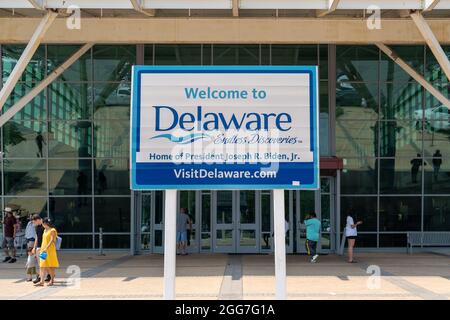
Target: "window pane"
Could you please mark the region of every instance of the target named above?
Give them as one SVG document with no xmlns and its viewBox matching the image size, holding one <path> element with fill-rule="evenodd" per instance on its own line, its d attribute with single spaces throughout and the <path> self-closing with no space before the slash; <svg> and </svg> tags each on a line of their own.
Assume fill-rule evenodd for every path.
<svg viewBox="0 0 450 320">
<path fill-rule="evenodd" d="M 46 91 L 44 90 L 37 95 L 20 111 L 15 114 L 12 119 L 15 120 L 47 120 L 46 97 Z M 30 83 L 17 83 L 14 88 L 6 102 L 3 109 L 3 112 L 9 109 L 34 88 L 34 84 Z"/>
<path fill-rule="evenodd" d="M 94 119 L 130 119 L 131 84 L 127 82 L 118 83 L 120 82 L 112 82 L 110 83 L 106 83 L 96 84 L 94 88 L 95 91 L 94 96 Z"/>
<path fill-rule="evenodd" d="M 201 65 L 201 45 L 155 45 L 155 65 Z"/>
<path fill-rule="evenodd" d="M 40 45 L 37 49 L 29 63 L 27 65 L 22 75 L 19 79 L 19 81 L 28 82 L 37 82 L 41 81 L 44 77 L 45 73 L 45 49 L 44 45 Z M 2 64 L 3 76 L 2 74 L 3 83 L 5 83 L 21 56 L 25 48 L 25 45 L 2 45 Z"/>
<path fill-rule="evenodd" d="M 416 231 L 421 229 L 421 197 L 380 197 L 380 231 Z"/>
<path fill-rule="evenodd" d="M 104 235 L 103 238 L 103 248 L 106 249 L 126 249 L 130 248 L 130 236 L 128 235 Z M 95 239 L 96 239 L 95 248 L 99 248 L 98 237 L 97 235 Z"/>
<path fill-rule="evenodd" d="M 380 192 L 386 194 L 421 194 L 422 169 L 422 158 L 396 158 L 394 159 L 384 159 L 380 160 Z"/>
<path fill-rule="evenodd" d="M 346 158 L 344 161 L 344 168 L 342 172 L 341 191 L 344 194 L 376 194 L 378 189 L 377 184 L 378 179 L 377 174 L 377 160 L 373 158 Z"/>
<path fill-rule="evenodd" d="M 15 121 L 8 121 L 3 127 L 3 148 L 4 156 L 10 158 L 37 158 L 46 157 L 47 151 L 47 142 L 46 123 L 37 121 L 25 121 L 21 122 Z"/>
<path fill-rule="evenodd" d="M 358 248 L 376 248 L 377 246 L 377 235 L 375 234 L 362 234 L 358 232 L 358 236 L 356 240 L 355 246 Z"/>
<path fill-rule="evenodd" d="M 450 231 L 450 197 L 445 196 L 443 197 L 425 197 L 424 208 L 424 231 Z"/>
<path fill-rule="evenodd" d="M 49 174 L 49 192 L 54 195 L 90 195 L 92 192 L 92 163 L 90 159 L 66 159 L 62 160 L 48 160 Z"/>
<path fill-rule="evenodd" d="M 424 69 L 424 46 L 402 45 L 394 46 L 396 45 L 390 47 L 397 55 L 414 69 L 418 72 L 423 75 Z M 408 81 L 413 80 L 410 75 L 403 70 L 399 65 L 386 55 L 382 51 L 381 56 L 380 68 L 381 72 L 380 79 L 382 81 L 395 81 L 404 82 Z"/>
<path fill-rule="evenodd" d="M 378 81 L 378 73 L 379 51 L 376 46 L 363 46 L 348 45 L 344 46 L 337 46 L 336 51 L 337 75 L 337 79 L 345 79 L 348 81 Z"/>
<path fill-rule="evenodd" d="M 359 221 L 363 221 L 362 225 L 358 226 L 358 233 L 366 231 L 377 231 L 377 197 L 341 197 L 341 229 L 342 231 L 346 224 L 346 218 L 349 213 L 351 213 L 355 216 L 354 218 Z"/>
<path fill-rule="evenodd" d="M 136 50 L 136 45 L 96 45 L 93 52 L 94 58 L 93 62 L 94 72 L 94 81 L 131 81 L 131 66 L 135 64 Z"/>
<path fill-rule="evenodd" d="M 439 66 L 441 65 L 437 62 L 436 58 L 428 46 L 424 46 L 426 47 L 426 76 L 425 76 L 428 81 L 438 81 L 447 82 L 448 80 L 443 69 Z M 450 46 L 448 45 L 446 46 L 442 46 L 442 48 L 448 57 L 450 57 Z"/>
<path fill-rule="evenodd" d="M 129 159 L 95 159 L 95 166 L 94 170 L 95 174 L 95 193 L 99 195 L 130 195 L 129 170 Z"/>
<path fill-rule="evenodd" d="M 50 216 L 52 218 L 58 232 L 92 232 L 92 198 L 88 197 L 50 197 L 50 202 L 49 206 Z"/>
<path fill-rule="evenodd" d="M 378 135 L 376 134 L 377 130 L 375 121 L 353 121 L 337 119 L 336 124 L 336 152 L 338 156 L 347 158 L 356 157 L 360 158 L 371 157 L 377 155 L 378 143 L 376 139 Z"/>
<path fill-rule="evenodd" d="M 424 92 L 423 87 L 416 82 L 402 83 L 396 82 L 394 83 L 385 83 L 381 85 L 380 92 L 381 118 L 386 120 L 399 119 L 403 119 L 418 120 L 422 119 L 423 96 Z"/>
<path fill-rule="evenodd" d="M 320 45 L 319 46 L 319 69 L 320 79 L 328 79 L 328 45 L 326 44 L 322 44 Z"/>
<path fill-rule="evenodd" d="M 46 195 L 47 191 L 46 166 L 46 160 L 39 160 L 29 159 L 27 160 L 5 160 L 4 163 L 5 194 L 12 195 L 24 195 L 28 196 L 41 195 Z"/>
<path fill-rule="evenodd" d="M 318 65 L 318 45 L 272 45 L 272 65 Z"/>
<path fill-rule="evenodd" d="M 442 153 L 437 153 L 438 150 L 433 154 L 434 158 L 429 158 L 425 159 L 427 164 L 424 168 L 425 193 L 434 194 L 450 194 L 450 164 L 449 157 L 442 156 Z"/>
<path fill-rule="evenodd" d="M 92 137 L 92 133 L 91 122 L 86 121 L 70 122 L 53 121 L 49 123 L 49 157 L 75 158 L 78 157 L 91 157 Z"/>
<path fill-rule="evenodd" d="M 374 120 L 378 119 L 379 108 L 378 107 L 378 83 L 352 83 L 348 82 L 344 79 L 338 79 L 336 86 L 336 118 L 344 119 L 367 120 Z"/>
<path fill-rule="evenodd" d="M 211 230 L 211 194 L 209 193 L 204 193 L 202 192 L 202 220 L 202 226 L 201 231 L 204 232 L 210 232 Z M 203 234 L 202 234 L 202 240 L 203 238 Z"/>
<path fill-rule="evenodd" d="M 331 206 L 330 199 L 331 199 L 330 195 L 321 195 L 321 228 L 323 232 L 331 232 Z"/>
<path fill-rule="evenodd" d="M 407 244 L 407 235 L 405 234 L 381 234 L 379 239 L 380 243 L 380 247 L 401 247 L 405 248 Z"/>
<path fill-rule="evenodd" d="M 213 50 L 214 53 L 213 62 L 214 65 L 259 65 L 259 45 L 214 45 Z"/>
<path fill-rule="evenodd" d="M 92 100 L 90 87 L 87 83 L 81 84 L 70 83 L 54 82 L 49 88 L 49 103 L 51 108 L 50 115 L 50 119 L 74 120 L 79 119 L 90 119 L 92 115 L 92 111 L 91 102 Z"/>
<path fill-rule="evenodd" d="M 187 213 L 192 221 L 192 223 L 195 223 L 195 219 L 196 195 L 196 191 L 180 191 L 180 208 L 185 208 L 187 209 Z"/>
<path fill-rule="evenodd" d="M 91 50 L 89 50 L 75 61 L 68 69 L 64 71 L 62 75 L 57 78 L 57 81 L 88 81 L 92 80 L 92 71 Z M 78 45 L 59 45 L 47 45 L 47 63 L 48 73 L 50 73 L 60 65 L 68 59 L 77 51 L 82 47 Z"/>
<path fill-rule="evenodd" d="M 60 235 L 63 239 L 61 246 L 62 249 L 92 249 L 92 236 L 91 234 L 88 234 L 84 235 Z"/>
<path fill-rule="evenodd" d="M 329 136 L 329 129 L 330 125 L 329 121 L 328 96 L 328 82 L 324 81 L 320 81 L 320 90 L 319 95 L 320 103 L 319 131 L 320 137 L 319 141 L 320 145 L 320 155 L 330 155 Z"/>
<path fill-rule="evenodd" d="M 422 131 L 417 127 L 415 122 L 411 121 L 378 121 L 380 136 L 380 156 L 385 157 L 407 157 L 412 158 L 416 157 L 418 153 L 422 153 Z"/>
<path fill-rule="evenodd" d="M 107 197 L 95 197 L 95 229 L 97 233 L 100 227 L 102 227 L 104 232 L 130 232 L 130 197 Z"/>
<path fill-rule="evenodd" d="M 48 217 L 47 206 L 47 197 L 32 197 L 34 198 L 27 197 L 23 198 L 23 197 L 18 198 L 16 197 L 5 197 L 4 199 L 5 203 L 5 207 L 10 207 L 13 209 L 17 209 L 21 210 L 22 214 L 27 216 L 30 214 L 38 214 L 42 217 Z M 26 224 L 21 227 L 26 228 Z"/>
<path fill-rule="evenodd" d="M 129 135 L 130 127 L 129 121 L 110 120 L 112 121 L 96 121 L 94 124 L 94 157 L 129 157 Z"/>
</svg>

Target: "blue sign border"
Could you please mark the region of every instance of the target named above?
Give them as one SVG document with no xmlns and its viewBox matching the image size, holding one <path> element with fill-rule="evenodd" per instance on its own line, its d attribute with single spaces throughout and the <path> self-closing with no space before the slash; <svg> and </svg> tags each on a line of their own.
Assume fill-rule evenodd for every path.
<svg viewBox="0 0 450 320">
<path fill-rule="evenodd" d="M 318 189 L 320 185 L 319 168 L 319 136 L 318 132 L 319 128 L 318 105 L 318 70 L 317 66 L 139 66 L 135 65 L 132 69 L 132 89 L 130 127 L 130 157 L 131 161 L 130 180 L 130 184 L 131 190 L 162 190 L 169 189 L 192 190 L 202 190 L 206 189 L 215 190 L 258 190 L 281 189 L 310 190 L 314 190 Z M 140 185 L 136 183 L 136 156 L 140 143 L 140 133 L 139 129 L 140 119 L 140 113 L 141 75 L 146 73 L 308 73 L 310 76 L 310 102 L 311 110 L 310 114 L 311 132 L 311 149 L 314 153 L 313 161 L 314 173 L 314 182 L 310 184 L 299 185 L 285 184 L 240 184 L 236 185 L 227 184 L 223 185 L 199 184 L 163 185 Z"/>
</svg>

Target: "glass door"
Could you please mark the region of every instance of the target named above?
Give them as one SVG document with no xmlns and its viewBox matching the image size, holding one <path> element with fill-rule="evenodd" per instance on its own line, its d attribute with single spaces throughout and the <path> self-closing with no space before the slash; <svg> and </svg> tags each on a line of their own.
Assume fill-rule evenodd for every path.
<svg viewBox="0 0 450 320">
<path fill-rule="evenodd" d="M 304 223 L 305 218 L 307 215 L 315 212 L 320 220 L 319 212 L 316 207 L 316 191 L 295 191 L 295 201 L 297 217 L 297 253 L 306 253 L 305 243 L 306 241 L 306 227 Z"/>
<path fill-rule="evenodd" d="M 197 196 L 198 192 L 194 191 L 179 191 L 179 204 L 177 214 L 179 214 L 181 208 L 185 208 L 190 219 L 192 223 L 192 230 L 188 230 L 188 234 L 187 235 L 188 239 L 187 244 L 187 252 L 191 253 L 198 252 L 197 227 L 198 223 L 197 222 L 197 214 L 196 203 L 198 203 Z"/>
<path fill-rule="evenodd" d="M 246 190 L 236 192 L 238 207 L 238 216 L 236 220 L 237 222 L 237 232 L 238 236 L 237 243 L 237 253 L 250 253 L 259 252 L 257 235 L 259 215 L 257 215 L 256 198 L 256 191 Z"/>
<path fill-rule="evenodd" d="M 213 223 L 215 227 L 213 231 L 214 235 L 213 242 L 214 252 L 235 253 L 236 249 L 234 218 L 235 192 L 231 191 L 219 191 L 212 193 L 215 195 L 214 202 Z"/>
<path fill-rule="evenodd" d="M 153 191 L 152 193 L 154 201 L 152 201 L 152 212 L 154 212 L 153 219 L 154 217 L 153 224 L 153 253 L 163 253 L 164 233 L 164 195 L 163 191 Z"/>
<path fill-rule="evenodd" d="M 140 239 L 138 250 L 143 251 L 151 251 L 151 216 L 152 207 L 151 209 L 152 197 L 152 193 L 141 193 L 141 206 L 139 223 Z"/>
</svg>

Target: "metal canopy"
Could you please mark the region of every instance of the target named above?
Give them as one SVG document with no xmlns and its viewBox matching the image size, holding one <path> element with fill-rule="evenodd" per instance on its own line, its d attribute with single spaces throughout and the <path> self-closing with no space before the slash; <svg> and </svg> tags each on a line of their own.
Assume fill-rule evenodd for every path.
<svg viewBox="0 0 450 320">
<path fill-rule="evenodd" d="M 2 0 L 0 3 L 0 8 L 9 9 L 31 9 L 42 10 L 41 7 L 48 8 L 66 8 L 74 5 L 84 9 L 130 9 L 132 10 L 136 8 L 136 2 L 139 2 L 139 6 L 141 10 L 150 9 L 225 9 L 232 10 L 234 0 L 143 0 L 139 1 L 123 0 L 98 0 L 94 1 L 90 0 Z M 425 11 L 450 9 L 450 0 L 342 0 L 338 1 L 312 0 L 239 0 L 238 3 L 238 9 L 273 9 L 324 10 L 329 11 L 331 8 L 337 10 L 364 10 L 372 6 L 377 6 L 382 10 L 425 10 Z"/>
</svg>

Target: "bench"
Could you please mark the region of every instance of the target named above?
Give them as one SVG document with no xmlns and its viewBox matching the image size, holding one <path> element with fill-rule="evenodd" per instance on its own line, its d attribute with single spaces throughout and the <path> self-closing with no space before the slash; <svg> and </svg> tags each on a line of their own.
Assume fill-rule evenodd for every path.
<svg viewBox="0 0 450 320">
<path fill-rule="evenodd" d="M 407 232 L 407 252 L 412 254 L 412 248 L 415 246 L 450 246 L 450 232 Z"/>
</svg>

